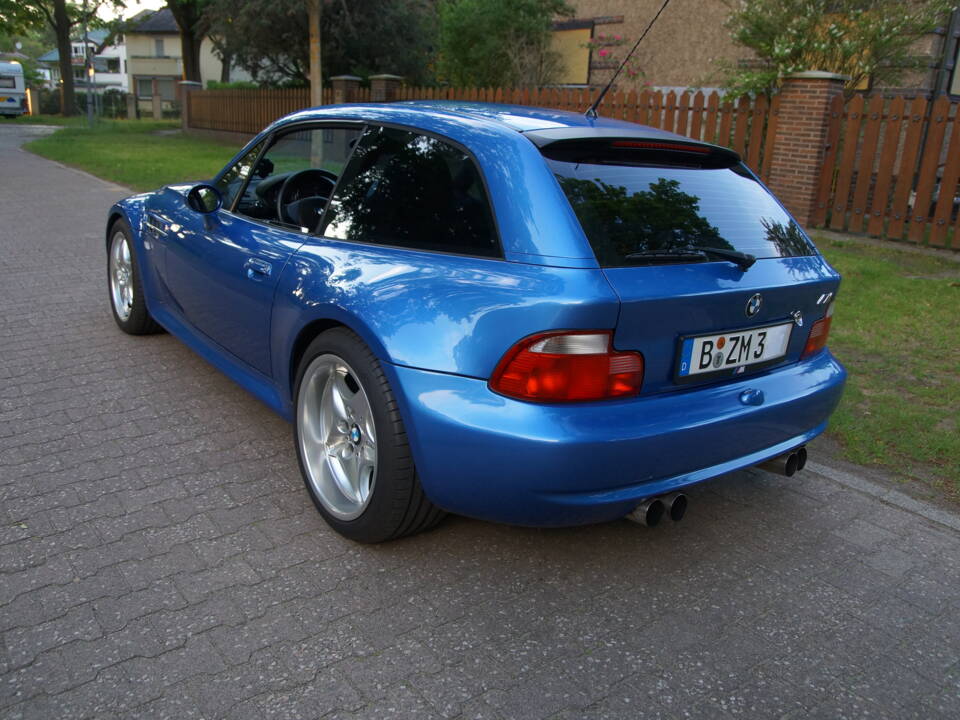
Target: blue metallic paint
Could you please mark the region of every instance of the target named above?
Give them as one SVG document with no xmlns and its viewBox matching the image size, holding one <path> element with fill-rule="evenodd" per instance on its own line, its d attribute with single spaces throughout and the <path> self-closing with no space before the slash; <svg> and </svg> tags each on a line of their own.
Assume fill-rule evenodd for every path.
<svg viewBox="0 0 960 720">
<path fill-rule="evenodd" d="M 185 185 L 124 199 L 110 210 L 110 218 L 124 216 L 132 227 L 148 308 L 155 319 L 198 353 L 282 415 L 291 418 L 292 354 L 303 331 L 316 321 L 346 325 L 358 333 L 378 357 L 395 392 L 425 490 L 434 502 L 449 510 L 486 519 L 538 525 L 560 525 L 608 519 L 628 513 L 641 499 L 756 463 L 798 446 L 821 432 L 841 393 L 846 373 L 827 351 L 797 363 L 806 333 L 795 333 L 785 365 L 739 379 L 679 387 L 670 382 L 679 328 L 691 333 L 761 324 L 800 308 L 814 320 L 810 297 L 836 289 L 839 278 L 820 256 L 759 261 L 745 274 L 724 263 L 600 270 L 575 216 L 535 146 L 516 130 L 603 126 L 656 138 L 673 135 L 627 123 L 527 108 L 454 103 L 319 107 L 276 121 L 234 158 L 227 168 L 266 134 L 294 123 L 355 120 L 405 126 L 447 137 L 469 149 L 481 165 L 504 247 L 504 260 L 439 254 L 311 237 L 256 223 L 222 210 L 206 221 L 185 205 Z M 649 370 L 641 398 L 572 405 L 534 405 L 503 397 L 489 390 L 486 380 L 502 354 L 520 338 L 541 330 L 615 328 L 615 346 L 643 350 Z M 764 315 L 749 322 L 704 299 L 757 292 L 771 296 Z M 247 279 L 243 263 L 253 256 L 273 264 L 269 283 Z M 744 391 L 761 392 L 764 404 L 754 407 L 739 400 Z"/>
<path fill-rule="evenodd" d="M 608 520 L 625 515 L 644 498 L 669 492 L 737 469 L 750 466 L 800 446 L 822 432 L 841 395 L 846 372 L 826 350 L 808 361 L 745 379 L 679 392 L 597 403 L 541 405 L 521 402 L 495 394 L 480 380 L 392 366 L 392 386 L 399 389 L 418 468 L 425 490 L 433 501 L 452 511 L 488 520 L 533 525 L 562 525 Z M 766 398 L 762 407 L 746 406 L 738 396 L 747 389 L 762 390 Z"/>
</svg>

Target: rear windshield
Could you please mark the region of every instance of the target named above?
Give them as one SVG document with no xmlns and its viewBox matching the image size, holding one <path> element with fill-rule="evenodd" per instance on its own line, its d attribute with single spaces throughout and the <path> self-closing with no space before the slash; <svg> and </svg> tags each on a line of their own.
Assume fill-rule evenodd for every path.
<svg viewBox="0 0 960 720">
<path fill-rule="evenodd" d="M 699 248 L 714 248 L 748 253 L 758 258 L 768 258 L 811 255 L 815 252 L 798 225 L 742 165 L 718 168 L 579 163 L 547 158 L 602 266 L 611 267 L 643 264 L 643 254 L 695 252 Z"/>
</svg>

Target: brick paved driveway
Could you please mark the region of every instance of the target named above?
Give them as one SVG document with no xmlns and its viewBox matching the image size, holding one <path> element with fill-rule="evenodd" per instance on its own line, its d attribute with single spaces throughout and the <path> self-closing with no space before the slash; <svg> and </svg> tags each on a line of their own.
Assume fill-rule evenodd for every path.
<svg viewBox="0 0 960 720">
<path fill-rule="evenodd" d="M 288 426 L 168 335 L 132 339 L 116 330 L 106 305 L 102 224 L 107 206 L 124 191 L 15 149 L 26 130 L 0 124 L 0 617 L 0 718 L 315 718 L 498 718 L 781 717 L 958 718 L 960 708 L 960 533 L 814 472 L 789 480 L 757 471 L 742 472 L 694 491 L 686 521 L 651 531 L 624 522 L 570 530 L 517 529 L 452 518 L 431 534 L 369 548 L 344 541 L 325 528 L 300 485 Z"/>
</svg>

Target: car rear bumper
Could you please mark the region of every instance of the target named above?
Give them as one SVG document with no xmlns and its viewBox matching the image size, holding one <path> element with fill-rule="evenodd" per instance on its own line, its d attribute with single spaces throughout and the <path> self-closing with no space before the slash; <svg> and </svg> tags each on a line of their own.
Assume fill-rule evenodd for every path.
<svg viewBox="0 0 960 720">
<path fill-rule="evenodd" d="M 431 500 L 449 511 L 486 520 L 537 526 L 557 526 L 607 521 L 627 514 L 642 500 L 756 464 L 803 444 L 822 432 L 842 393 L 846 372 L 827 350 L 815 357 L 789 367 L 734 382 L 619 401 L 586 404 L 540 405 L 517 401 L 492 392 L 484 380 L 394 366 L 387 369 L 402 406 L 421 481 Z M 739 397 L 747 389 L 762 391 L 764 399 L 761 405 L 746 405 Z"/>
</svg>

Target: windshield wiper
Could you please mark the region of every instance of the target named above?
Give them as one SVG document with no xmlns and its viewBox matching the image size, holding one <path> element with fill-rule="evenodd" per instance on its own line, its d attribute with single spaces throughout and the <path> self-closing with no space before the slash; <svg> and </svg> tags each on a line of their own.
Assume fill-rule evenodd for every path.
<svg viewBox="0 0 960 720">
<path fill-rule="evenodd" d="M 756 262 L 757 258 L 751 254 L 724 248 L 702 247 L 696 248 L 707 255 L 730 261 L 738 265 L 742 271 L 746 271 L 750 267 Z"/>
<path fill-rule="evenodd" d="M 712 257 L 733 262 L 744 272 L 756 262 L 756 257 L 750 254 L 728 249 L 707 247 L 698 247 L 689 249 L 670 251 L 643 251 L 626 254 L 625 259 L 656 263 L 687 262 L 706 261 Z"/>
</svg>

